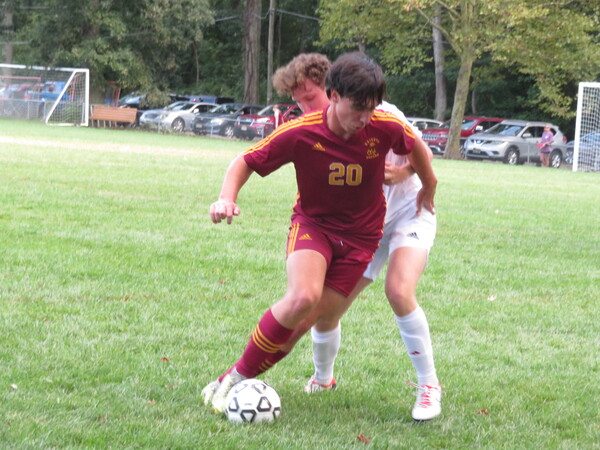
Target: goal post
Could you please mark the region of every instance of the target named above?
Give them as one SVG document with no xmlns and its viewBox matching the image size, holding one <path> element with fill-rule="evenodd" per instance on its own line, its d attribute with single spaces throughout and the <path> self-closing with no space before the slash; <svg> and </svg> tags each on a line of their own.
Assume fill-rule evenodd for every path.
<svg viewBox="0 0 600 450">
<path fill-rule="evenodd" d="M 578 90 L 577 111 L 573 155 L 573 171 L 585 171 L 600 172 L 600 82 L 580 82 Z"/>
<path fill-rule="evenodd" d="M 87 126 L 89 121 L 89 69 L 79 68 L 56 68 L 8 64 L 0 64 L 0 116 L 16 118 L 43 120 L 47 125 L 76 125 Z"/>
</svg>

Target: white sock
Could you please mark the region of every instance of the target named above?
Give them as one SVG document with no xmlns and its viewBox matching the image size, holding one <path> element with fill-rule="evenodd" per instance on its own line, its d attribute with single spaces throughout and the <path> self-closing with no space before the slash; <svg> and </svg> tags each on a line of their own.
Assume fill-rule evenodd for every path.
<svg viewBox="0 0 600 450">
<path fill-rule="evenodd" d="M 417 308 L 412 312 L 403 317 L 395 316 L 398 327 L 402 338 L 412 363 L 417 372 L 418 384 L 436 386 L 438 382 L 433 356 L 433 352 L 427 318 L 421 307 L 417 304 Z"/>
<path fill-rule="evenodd" d="M 315 373 L 314 378 L 316 382 L 322 385 L 327 385 L 331 382 L 333 375 L 335 359 L 339 350 L 341 341 L 341 326 L 339 323 L 336 328 L 330 331 L 322 332 L 317 331 L 313 325 L 311 332 L 313 344 L 313 358 L 315 369 Z"/>
</svg>

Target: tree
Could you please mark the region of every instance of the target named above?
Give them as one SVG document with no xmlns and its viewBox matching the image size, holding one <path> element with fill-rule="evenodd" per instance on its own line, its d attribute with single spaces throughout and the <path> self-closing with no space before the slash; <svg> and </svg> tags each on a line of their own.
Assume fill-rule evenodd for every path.
<svg viewBox="0 0 600 450">
<path fill-rule="evenodd" d="M 20 63 L 39 65 L 89 67 L 97 91 L 102 91 L 105 81 L 116 80 L 124 89 L 161 90 L 181 83 L 182 68 L 190 61 L 198 61 L 194 54 L 202 40 L 202 29 L 213 21 L 207 0 L 142 0 L 135 2 L 120 2 L 93 0 L 39 0 L 37 7 L 28 12 L 27 21 L 18 31 L 19 35 L 27 38 L 32 44 L 19 52 Z"/>
<path fill-rule="evenodd" d="M 406 31 L 416 36 L 420 34 L 419 22 L 435 28 L 441 33 L 459 62 L 459 67 L 452 110 L 450 136 L 445 156 L 452 159 L 460 159 L 460 127 L 468 99 L 473 63 L 486 54 L 490 54 L 493 59 L 533 77 L 539 93 L 539 103 L 542 108 L 564 118 L 573 113 L 571 105 L 572 100 L 566 93 L 567 86 L 574 81 L 596 76 L 599 72 L 600 46 L 594 45 L 598 27 L 598 5 L 583 7 L 582 3 L 570 0 L 505 0 L 501 2 L 474 0 L 400 0 L 378 1 L 369 7 L 369 14 L 362 13 L 357 21 L 356 8 L 359 0 L 323 0 L 324 9 L 338 11 L 334 16 L 335 23 L 324 16 L 322 36 L 331 38 L 330 30 L 342 30 L 347 27 L 354 36 L 362 36 L 371 42 L 388 41 L 404 47 L 415 44 Z M 403 58 L 395 61 L 405 69 L 409 63 L 414 67 L 422 62 L 426 53 L 417 56 L 414 45 L 412 49 L 403 48 L 396 51 L 400 56 L 404 51 L 413 56 L 413 60 Z M 377 27 L 376 18 L 396 17 L 400 11 L 404 16 L 400 25 L 394 28 L 384 22 L 384 26 Z M 384 62 L 393 64 L 389 57 L 395 53 L 388 48 Z M 442 21 L 436 20 L 436 7 L 442 7 Z M 414 29 L 403 29 L 412 20 Z M 341 33 L 340 37 L 348 39 L 348 33 Z M 350 17 L 345 18 L 341 11 L 345 11 Z"/>
<path fill-rule="evenodd" d="M 259 103 L 259 74 L 260 52 L 261 22 L 261 14 L 262 4 L 261 0 L 246 0 L 246 6 L 244 16 L 244 77 L 245 81 L 244 90 L 244 103 Z"/>
</svg>

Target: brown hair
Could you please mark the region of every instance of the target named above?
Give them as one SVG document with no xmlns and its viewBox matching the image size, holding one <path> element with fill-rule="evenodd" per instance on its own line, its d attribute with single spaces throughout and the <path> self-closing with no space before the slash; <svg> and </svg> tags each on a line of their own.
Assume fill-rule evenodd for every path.
<svg viewBox="0 0 600 450">
<path fill-rule="evenodd" d="M 319 86 L 325 89 L 325 81 L 327 72 L 331 65 L 329 59 L 324 55 L 317 53 L 305 53 L 299 55 L 294 58 L 285 66 L 278 69 L 275 73 L 273 79 L 273 86 L 280 95 L 286 94 L 291 96 L 293 91 L 308 79 L 312 81 Z"/>
<path fill-rule="evenodd" d="M 333 64 L 327 76 L 326 81 L 327 96 L 330 96 L 332 90 L 338 91 L 339 96 L 349 98 L 357 107 L 372 108 L 381 103 L 385 92 L 386 84 L 381 67 L 372 59 L 362 52 L 354 52 L 341 55 Z"/>
</svg>

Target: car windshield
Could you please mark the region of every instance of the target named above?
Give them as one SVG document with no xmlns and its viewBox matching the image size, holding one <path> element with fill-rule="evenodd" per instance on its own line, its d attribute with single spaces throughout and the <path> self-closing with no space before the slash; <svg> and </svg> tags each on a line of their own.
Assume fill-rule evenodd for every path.
<svg viewBox="0 0 600 450">
<path fill-rule="evenodd" d="M 193 103 L 181 101 L 180 102 L 176 102 L 169 105 L 164 109 L 166 110 L 173 111 L 177 111 L 190 108 L 190 107 L 194 106 L 194 103 Z"/>
<path fill-rule="evenodd" d="M 257 112 L 257 115 L 269 116 L 273 116 L 274 115 L 274 111 L 273 109 L 274 105 L 269 105 Z"/>
<path fill-rule="evenodd" d="M 233 114 L 239 109 L 240 105 L 234 104 L 221 104 L 216 107 L 210 111 L 211 113 L 226 114 Z"/>
<path fill-rule="evenodd" d="M 473 124 L 475 124 L 476 120 L 468 119 L 464 119 L 462 120 L 461 129 L 463 130 L 467 130 L 471 128 Z M 439 125 L 439 128 L 450 128 L 451 126 L 451 120 L 449 120 Z"/>
<path fill-rule="evenodd" d="M 507 124 L 499 123 L 486 131 L 486 134 L 492 134 L 504 136 L 516 136 L 522 131 L 524 127 L 519 125 L 511 124 Z"/>
</svg>

